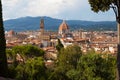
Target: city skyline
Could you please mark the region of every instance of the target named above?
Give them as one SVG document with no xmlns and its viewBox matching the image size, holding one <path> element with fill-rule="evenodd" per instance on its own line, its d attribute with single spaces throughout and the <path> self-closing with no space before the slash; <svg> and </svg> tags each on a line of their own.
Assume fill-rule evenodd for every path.
<svg viewBox="0 0 120 80">
<path fill-rule="evenodd" d="M 31 16 L 35 17 L 36 16 L 47 16 L 55 18 L 63 19 L 68 20 L 79 20 L 96 21 L 115 21 L 115 16 L 113 11 L 111 10 L 107 11 L 109 12 L 102 13 L 104 12 L 94 13 L 95 12 L 91 11 L 91 8 L 88 2 L 88 0 L 43 0 L 45 1 L 41 0 L 35 0 L 37 1 L 29 0 L 2 0 L 3 10 L 3 19 L 5 20 L 18 18 L 20 17 Z"/>
</svg>

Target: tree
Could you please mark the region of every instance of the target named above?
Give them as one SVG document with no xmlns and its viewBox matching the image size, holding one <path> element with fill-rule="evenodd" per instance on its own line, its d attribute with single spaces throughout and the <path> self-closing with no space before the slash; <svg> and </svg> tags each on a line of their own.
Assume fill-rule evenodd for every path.
<svg viewBox="0 0 120 80">
<path fill-rule="evenodd" d="M 19 54 L 27 58 L 38 57 L 39 56 L 43 56 L 45 52 L 41 49 L 39 49 L 39 48 L 32 45 L 26 45 L 22 46 L 16 46 L 12 48 L 13 54 Z"/>
<path fill-rule="evenodd" d="M 38 48 L 38 47 L 31 45 L 25 45 L 23 46 L 16 46 L 14 47 L 10 50 L 6 50 L 7 57 L 9 62 L 11 62 L 13 66 L 14 64 L 15 68 L 18 64 L 22 62 L 23 63 L 25 63 L 27 59 L 31 58 L 31 59 L 35 57 L 39 57 L 42 56 L 42 58 L 45 52 L 41 49 Z"/>
<path fill-rule="evenodd" d="M 8 66 L 8 71 L 9 69 L 8 75 L 11 79 L 12 78 L 19 80 L 44 80 L 46 79 L 45 66 L 43 56 L 45 52 L 37 47 L 30 45 L 27 45 L 23 46 L 16 46 L 14 47 L 10 50 L 6 50 L 7 56 L 9 59 L 10 60 L 11 60 L 14 62 Z M 23 62 L 19 62 L 16 58 L 16 54 L 17 55 L 19 54 L 21 56 L 24 61 Z"/>
<path fill-rule="evenodd" d="M 89 51 L 87 54 L 83 54 L 80 47 L 76 45 L 73 45 L 69 46 L 65 48 L 61 49 L 60 53 L 59 51 L 58 61 L 56 62 L 56 66 L 53 72 L 54 73 L 51 73 L 48 79 L 49 80 L 115 80 L 116 76 L 116 60 L 115 56 L 103 54 L 98 54 L 93 51 Z"/>
<path fill-rule="evenodd" d="M 35 57 L 37 58 L 28 59 L 25 64 L 19 64 L 16 68 L 17 76 L 16 74 L 16 79 L 19 80 L 46 80 L 45 68 L 44 61 L 42 57 Z"/>
<path fill-rule="evenodd" d="M 91 54 L 89 51 L 89 54 L 83 54 L 80 58 L 78 62 L 77 67 L 76 69 L 72 69 L 67 72 L 67 75 L 70 80 L 115 80 L 116 78 L 116 58 L 113 56 L 104 54 L 100 55 L 102 54 L 97 54 L 92 52 Z"/>
<path fill-rule="evenodd" d="M 82 52 L 80 47 L 76 45 L 71 45 L 66 48 L 61 50 L 59 54 L 58 61 L 59 61 L 59 65 L 64 66 L 62 67 L 67 67 L 69 69 L 71 67 L 75 69 L 76 69 L 77 65 L 77 63 L 79 60 L 80 56 L 82 56 Z"/>
<path fill-rule="evenodd" d="M 88 0 L 90 5 L 91 5 L 91 9 L 95 12 L 99 12 L 100 11 L 104 12 L 110 10 L 108 9 L 112 8 L 115 14 L 116 20 L 118 23 L 118 47 L 117 60 L 117 62 L 118 74 L 119 80 L 120 80 L 120 0 Z"/>
<path fill-rule="evenodd" d="M 58 52 L 64 47 L 59 38 L 58 40 L 58 44 L 56 46 L 57 51 L 58 49 Z"/>
<path fill-rule="evenodd" d="M 94 53 L 91 53 L 83 55 L 82 56 L 79 60 L 77 68 L 75 71 L 76 75 L 74 76 L 74 80 L 115 80 L 116 78 L 116 73 L 115 75 L 116 71 L 116 60 L 114 56 L 108 55 L 102 54 L 104 55 Z"/>
<path fill-rule="evenodd" d="M 6 49 L 6 55 L 8 60 L 14 60 L 15 56 L 15 55 L 11 49 Z"/>
<path fill-rule="evenodd" d="M 7 77 L 8 67 L 7 68 L 7 64 L 6 51 L 5 53 L 6 49 L 6 42 L 5 37 L 3 24 L 2 13 L 2 5 L 1 0 L 0 1 L 0 76 Z"/>
<path fill-rule="evenodd" d="M 80 47 L 76 45 L 71 45 L 67 47 L 65 48 L 66 49 L 62 48 L 59 53 L 58 60 L 57 64 L 53 73 L 51 76 L 51 79 L 49 80 L 69 80 L 67 75 L 67 71 L 68 73 L 69 71 L 77 68 L 77 64 L 79 60 L 80 56 L 82 56 L 82 52 Z"/>
</svg>

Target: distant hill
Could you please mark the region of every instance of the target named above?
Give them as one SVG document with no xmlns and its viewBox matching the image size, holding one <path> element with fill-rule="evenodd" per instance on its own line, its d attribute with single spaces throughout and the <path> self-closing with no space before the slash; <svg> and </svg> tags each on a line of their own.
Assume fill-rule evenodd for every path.
<svg viewBox="0 0 120 80">
<path fill-rule="evenodd" d="M 34 30 L 38 30 L 40 27 L 40 21 L 41 17 L 21 17 L 23 18 L 12 19 L 4 21 L 5 30 L 7 31 L 12 30 L 19 31 Z M 66 21 L 69 26 L 71 30 L 79 29 L 90 30 L 117 30 L 117 29 L 116 25 L 117 26 L 115 21 L 105 21 L 97 22 L 89 21 L 73 20 L 66 20 Z M 45 25 L 45 29 L 48 30 L 58 30 L 59 25 L 63 22 L 62 21 L 61 19 L 57 19 L 49 17 L 43 17 L 44 19 Z"/>
</svg>

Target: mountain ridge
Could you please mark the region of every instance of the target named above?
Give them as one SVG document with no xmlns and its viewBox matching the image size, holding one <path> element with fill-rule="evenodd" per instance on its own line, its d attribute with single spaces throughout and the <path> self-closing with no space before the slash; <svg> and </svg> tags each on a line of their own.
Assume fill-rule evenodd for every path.
<svg viewBox="0 0 120 80">
<path fill-rule="evenodd" d="M 50 30 L 54 31 L 58 30 L 59 25 L 61 24 L 63 20 L 61 19 L 53 18 L 45 16 L 41 17 L 42 16 L 34 17 L 27 16 L 25 17 L 18 18 L 14 19 L 6 20 L 4 22 L 4 26 L 6 31 L 12 30 L 19 31 L 35 30 L 41 29 L 40 28 L 40 19 L 42 18 L 44 19 L 45 27 L 46 30 Z M 66 22 L 69 26 L 71 30 L 79 29 L 90 30 L 115 30 L 113 31 L 117 30 L 117 26 L 116 28 L 117 25 L 115 21 L 91 21 L 75 20 L 66 20 Z"/>
</svg>

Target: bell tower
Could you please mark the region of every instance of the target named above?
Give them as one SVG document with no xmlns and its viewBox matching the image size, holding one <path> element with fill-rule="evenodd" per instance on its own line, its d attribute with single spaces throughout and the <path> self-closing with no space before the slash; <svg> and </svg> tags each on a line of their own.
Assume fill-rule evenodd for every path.
<svg viewBox="0 0 120 80">
<path fill-rule="evenodd" d="M 44 34 L 44 21 L 43 17 L 40 21 L 40 30 L 41 34 Z"/>
</svg>

